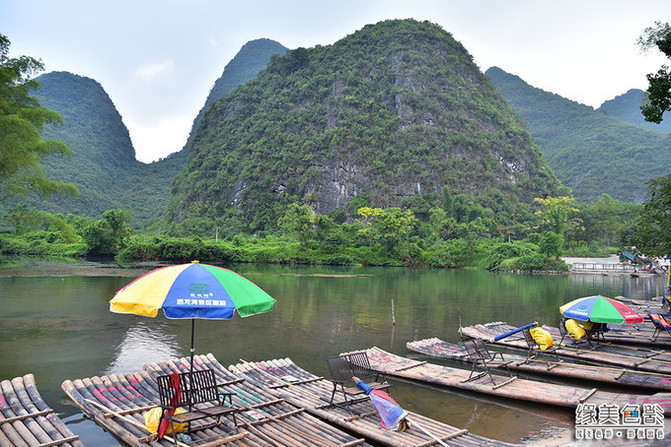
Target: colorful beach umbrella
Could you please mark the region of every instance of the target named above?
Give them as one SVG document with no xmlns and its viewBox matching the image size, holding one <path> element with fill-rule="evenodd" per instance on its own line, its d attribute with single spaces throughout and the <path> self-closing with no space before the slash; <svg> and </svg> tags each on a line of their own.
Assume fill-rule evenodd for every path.
<svg viewBox="0 0 671 447">
<path fill-rule="evenodd" d="M 599 295 L 595 295 L 576 299 L 560 307 L 560 312 L 567 318 L 571 318 L 582 321 L 590 321 L 596 323 L 613 323 L 618 324 L 643 322 L 643 317 L 623 303 L 617 300 Z"/>
<path fill-rule="evenodd" d="M 136 279 L 118 291 L 110 301 L 110 311 L 115 313 L 132 314 L 151 317 L 156 317 L 161 308 L 168 319 L 192 319 L 191 345 L 191 368 L 193 368 L 194 340 L 195 319 L 231 319 L 236 312 L 243 317 L 273 310 L 276 301 L 261 288 L 246 278 L 230 270 L 195 262 L 165 267 L 154 270 Z"/>
</svg>

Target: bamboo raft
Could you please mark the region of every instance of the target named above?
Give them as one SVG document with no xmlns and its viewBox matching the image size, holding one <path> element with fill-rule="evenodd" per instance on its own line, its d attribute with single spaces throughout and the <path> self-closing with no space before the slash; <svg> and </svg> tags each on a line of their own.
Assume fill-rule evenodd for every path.
<svg viewBox="0 0 671 447">
<path fill-rule="evenodd" d="M 615 325 L 609 325 L 610 330 L 602 334 L 606 342 L 614 344 L 632 345 L 643 346 L 663 350 L 671 349 L 671 336 L 668 334 L 660 334 L 658 338 L 654 341 L 651 339 L 655 331 L 652 323 L 648 322 L 639 324 Z M 544 325 L 542 327 L 550 332 L 554 340 L 560 340 L 561 336 L 558 328 L 550 326 Z"/>
<path fill-rule="evenodd" d="M 658 404 L 663 408 L 665 416 L 671 416 L 671 393 L 659 393 L 651 395 L 626 394 L 609 392 L 580 387 L 555 384 L 518 378 L 510 381 L 508 376 L 494 376 L 494 383 L 488 375 L 469 381 L 470 371 L 406 358 L 385 351 L 376 347 L 366 349 L 372 368 L 387 375 L 422 383 L 454 388 L 518 400 L 522 400 L 563 407 L 576 408 L 579 404 L 588 403 L 597 405 L 606 404 L 616 404 L 622 407 L 626 404 Z M 509 382 L 502 386 L 503 382 Z"/>
<path fill-rule="evenodd" d="M 608 343 L 594 343 L 595 348 L 591 350 L 579 349 L 565 342 L 562 346 L 556 345 L 552 352 L 561 357 L 573 358 L 587 363 L 612 365 L 618 367 L 665 374 L 671 374 L 671 353 L 661 350 Z M 460 332 L 464 336 L 481 339 L 490 342 L 495 336 L 503 334 L 516 328 L 504 322 L 494 322 L 461 328 Z M 500 346 L 528 350 L 523 334 L 518 333 L 500 340 L 491 342 Z M 552 334 L 554 340 L 558 342 L 560 338 L 558 333 L 558 329 L 547 326 L 542 326 Z"/>
<path fill-rule="evenodd" d="M 60 446 L 67 447 L 82 447 L 83 443 L 79 439 L 61 420 L 55 412 L 45 404 L 36 386 L 34 377 L 31 373 L 24 376 L 0 382 L 0 446 L 8 446 L 25 447 L 29 446 L 46 447 Z"/>
<path fill-rule="evenodd" d="M 380 418 L 368 398 L 362 399 L 350 405 L 351 413 L 343 406 L 342 397 L 334 405 L 329 403 L 333 386 L 330 381 L 303 370 L 288 359 L 282 359 L 255 363 L 246 362 L 230 366 L 231 371 L 245 377 L 250 381 L 270 390 L 276 397 L 288 401 L 314 415 L 346 430 L 364 437 L 377 445 L 396 447 L 420 447 L 438 446 L 448 444 L 452 447 L 483 446 L 508 446 L 515 445 L 486 438 L 423 416 L 409 411 L 410 429 L 399 432 L 379 428 Z"/>
<path fill-rule="evenodd" d="M 228 371 L 210 353 L 206 356 L 193 356 L 196 369 L 212 369 L 223 390 L 236 393 L 232 404 L 243 409 L 236 416 L 237 426 L 230 417 L 223 417 L 218 425 L 213 419 L 203 419 L 192 424 L 199 429 L 191 434 L 192 440 L 188 445 L 204 447 L 225 446 L 265 447 L 334 446 L 344 447 L 368 445 L 364 439 L 355 437 L 320 420 L 288 402 L 275 396 L 246 380 Z M 173 438 L 167 435 L 160 441 L 146 429 L 142 413 L 158 405 L 159 399 L 156 377 L 165 374 L 188 371 L 190 363 L 186 358 L 144 365 L 142 372 L 64 381 L 61 388 L 83 411 L 125 444 L 131 446 L 173 446 Z M 184 447 L 188 444 L 178 441 L 179 447 Z"/>
<path fill-rule="evenodd" d="M 559 377 L 570 378 L 600 382 L 615 385 L 659 391 L 671 391 L 671 375 L 647 372 L 621 368 L 560 362 L 546 357 L 528 360 L 526 356 L 497 351 L 497 357 L 500 353 L 503 362 L 510 362 L 505 366 L 500 362 L 492 363 L 493 368 L 505 369 L 507 366 L 508 370 L 543 375 L 551 375 Z M 405 344 L 409 350 L 438 359 L 471 363 L 466 349 L 462 346 L 446 342 L 437 338 L 430 338 Z"/>
</svg>

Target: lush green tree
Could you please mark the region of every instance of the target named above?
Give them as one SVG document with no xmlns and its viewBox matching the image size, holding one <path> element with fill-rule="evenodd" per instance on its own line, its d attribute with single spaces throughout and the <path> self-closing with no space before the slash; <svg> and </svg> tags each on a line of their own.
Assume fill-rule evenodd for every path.
<svg viewBox="0 0 671 447">
<path fill-rule="evenodd" d="M 65 217 L 60 214 L 52 214 L 44 211 L 40 211 L 30 208 L 24 204 L 20 204 L 11 210 L 4 216 L 3 221 L 10 225 L 15 235 L 23 236 L 30 232 L 34 232 L 51 233 L 46 237 L 53 242 L 57 240 L 66 243 L 72 243 L 77 240 L 76 223 L 72 215 Z"/>
<path fill-rule="evenodd" d="M 671 72 L 668 66 L 664 65 L 655 73 L 648 74 L 647 77 L 649 84 L 646 99 L 642 105 L 641 109 L 646 121 L 660 123 L 663 119 L 664 112 L 671 110 Z M 654 27 L 646 28 L 637 43 L 644 50 L 656 48 L 669 58 L 671 58 L 671 24 L 657 21 Z"/>
<path fill-rule="evenodd" d="M 567 231 L 567 238 L 576 241 L 581 241 L 587 244 L 595 242 L 604 248 L 612 246 L 618 246 L 623 244 L 623 236 L 632 230 L 639 212 L 640 204 L 621 202 L 604 193 L 595 201 L 579 205 L 580 211 L 579 215 L 584 223 L 584 231 Z"/>
<path fill-rule="evenodd" d="M 84 228 L 82 236 L 89 247 L 89 252 L 98 255 L 114 255 L 126 246 L 133 230 L 129 227 L 131 219 L 130 212 L 120 209 L 112 209 L 105 211 L 101 220 L 95 221 Z"/>
<path fill-rule="evenodd" d="M 52 140 L 42 141 L 41 133 L 45 124 L 63 124 L 60 115 L 41 106 L 36 98 L 30 96 L 30 91 L 40 86 L 31 77 L 43 69 L 42 62 L 27 56 L 8 58 L 10 40 L 0 33 L 0 154 L 0 203 L 16 195 L 25 197 L 29 192 L 34 191 L 44 195 L 59 192 L 76 195 L 77 190 L 73 185 L 47 179 L 41 164 L 42 157 L 49 154 L 70 154 L 64 143 Z"/>
<path fill-rule="evenodd" d="M 564 243 L 564 239 L 562 235 L 551 231 L 547 231 L 543 236 L 540 241 L 538 248 L 538 252 L 545 255 L 549 257 L 553 257 L 557 260 L 561 256 Z"/>
<path fill-rule="evenodd" d="M 650 256 L 667 256 L 671 254 L 671 175 L 667 175 L 656 179 L 651 180 L 647 183 L 650 188 L 650 195 L 648 201 L 644 202 L 635 230 L 629 239 L 632 245 L 634 245 L 644 254 Z"/>
<path fill-rule="evenodd" d="M 374 208 L 365 206 L 357 209 L 356 214 L 362 218 L 356 220 L 361 226 L 359 233 L 365 236 L 369 244 L 369 247 L 372 248 L 372 243 L 376 235 L 376 228 L 374 224 L 378 218 L 382 215 L 383 211 L 381 208 Z"/>
<path fill-rule="evenodd" d="M 402 241 L 406 240 L 408 235 L 417 221 L 411 210 L 404 210 L 394 207 L 393 208 L 385 209 L 381 214 L 378 219 L 375 220 L 375 224 L 378 228 L 378 232 L 384 242 L 389 248 L 393 248 Z"/>
<path fill-rule="evenodd" d="M 445 210 L 441 208 L 434 208 L 430 209 L 430 215 L 429 219 L 432 232 L 436 240 L 436 249 L 439 248 L 441 240 L 447 236 L 457 221 L 453 218 L 448 216 Z"/>
<path fill-rule="evenodd" d="M 308 238 L 315 222 L 315 215 L 307 204 L 291 203 L 288 207 L 286 213 L 278 221 L 279 227 L 287 233 L 299 241 L 300 248 Z"/>
<path fill-rule="evenodd" d="M 568 197 L 547 197 L 546 199 L 540 198 L 535 198 L 533 203 L 538 203 L 542 207 L 535 214 L 540 217 L 543 231 L 549 231 L 560 234 L 563 238 L 564 231 L 568 228 L 575 229 L 582 227 L 582 220 L 573 215 L 580 211 L 573 206 L 574 198 Z"/>
</svg>

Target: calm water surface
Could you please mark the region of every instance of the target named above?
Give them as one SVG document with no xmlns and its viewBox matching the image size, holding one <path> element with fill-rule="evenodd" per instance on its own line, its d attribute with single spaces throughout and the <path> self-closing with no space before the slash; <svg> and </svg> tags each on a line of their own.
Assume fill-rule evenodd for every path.
<svg viewBox="0 0 671 447">
<path fill-rule="evenodd" d="M 558 307 L 571 299 L 592 294 L 645 299 L 662 294 L 663 279 L 586 275 L 524 275 L 494 274 L 484 271 L 303 266 L 239 265 L 224 266 L 250 278 L 277 299 L 276 309 L 269 313 L 226 321 L 196 321 L 196 353 L 211 353 L 225 366 L 242 360 L 257 361 L 288 357 L 305 369 L 328 378 L 326 357 L 342 352 L 376 346 L 401 355 L 413 355 L 405 349 L 406 342 L 431 337 L 458 343 L 459 317 L 464 325 L 500 320 L 518 326 L 534 321 L 553 325 L 559 316 Z M 19 267 L 0 270 L 0 381 L 33 372 L 44 400 L 55 409 L 87 446 L 120 445 L 113 437 L 84 417 L 59 388 L 64 380 L 141 370 L 144 363 L 188 355 L 191 325 L 185 321 L 112 314 L 107 303 L 118 289 L 155 266 L 142 265 L 131 268 L 88 262 L 56 263 L 24 259 Z M 416 411 L 478 434 L 511 442 L 533 442 L 573 427 L 573 415 L 570 411 L 394 382 L 394 398 L 406 409 Z M 392 300 L 397 325 L 392 325 Z"/>
</svg>

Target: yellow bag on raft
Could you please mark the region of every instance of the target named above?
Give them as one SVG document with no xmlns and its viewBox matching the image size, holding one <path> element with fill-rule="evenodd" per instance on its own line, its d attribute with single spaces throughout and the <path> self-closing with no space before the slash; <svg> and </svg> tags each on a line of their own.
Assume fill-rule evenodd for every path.
<svg viewBox="0 0 671 447">
<path fill-rule="evenodd" d="M 161 417 L 161 413 L 162 409 L 160 407 L 156 407 L 143 414 L 143 417 L 145 421 L 145 426 L 150 433 L 155 434 L 158 432 L 159 424 Z M 173 423 L 176 431 L 180 432 L 187 428 L 187 423 Z M 185 413 L 186 411 L 181 408 L 176 408 L 175 414 Z M 164 433 L 168 435 L 172 434 L 172 430 L 169 424 L 168 427 Z"/>
<path fill-rule="evenodd" d="M 533 327 L 529 329 L 529 330 L 535 342 L 540 346 L 541 350 L 546 350 L 553 346 L 553 340 L 551 334 L 547 331 L 539 327 Z"/>
<path fill-rule="evenodd" d="M 566 330 L 569 332 L 574 339 L 582 339 L 586 334 L 585 330 L 573 319 L 568 319 L 565 323 Z"/>
</svg>

